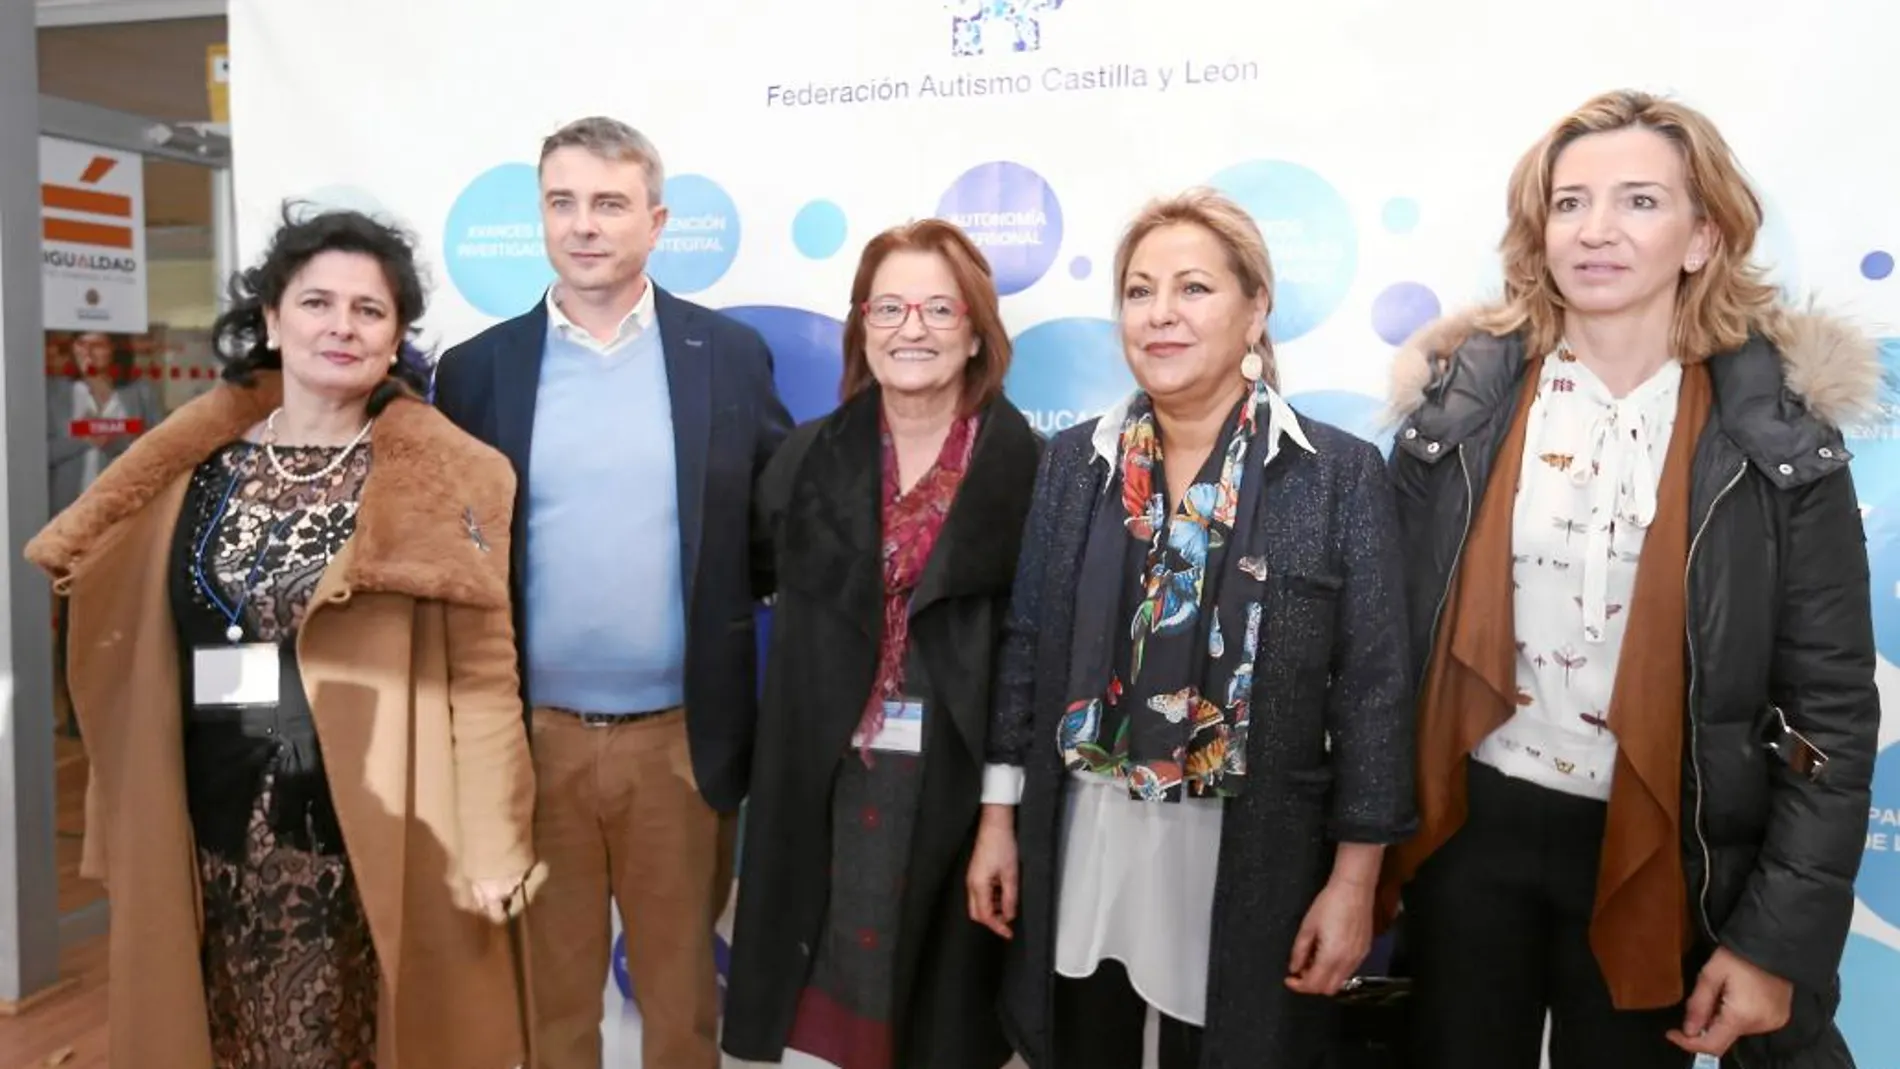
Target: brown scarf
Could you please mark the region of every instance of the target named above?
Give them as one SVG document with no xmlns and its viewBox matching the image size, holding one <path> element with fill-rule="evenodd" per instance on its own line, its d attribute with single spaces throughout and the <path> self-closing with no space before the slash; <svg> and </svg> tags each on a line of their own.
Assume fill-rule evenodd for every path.
<svg viewBox="0 0 1900 1069">
<path fill-rule="evenodd" d="M 1681 383 L 1678 408 L 1659 487 L 1657 513 L 1645 536 L 1608 716 L 1618 747 L 1589 939 L 1617 1009 L 1672 1007 L 1683 999 L 1682 963 L 1690 938 L 1687 892 L 1680 845 L 1680 776 L 1687 691 L 1685 575 L 1689 538 L 1689 486 L 1694 451 L 1712 407 L 1706 366 L 1688 362 Z M 1387 915 L 1396 908 L 1399 888 L 1460 828 L 1467 814 L 1465 760 L 1478 743 L 1509 720 L 1516 703 L 1515 640 L 1511 575 L 1513 510 L 1529 413 L 1539 379 L 1542 357 L 1530 362 L 1512 421 L 1470 532 L 1427 669 L 1419 710 L 1416 759 L 1421 823 L 1415 838 L 1391 851 L 1382 878 L 1381 901 Z"/>
</svg>

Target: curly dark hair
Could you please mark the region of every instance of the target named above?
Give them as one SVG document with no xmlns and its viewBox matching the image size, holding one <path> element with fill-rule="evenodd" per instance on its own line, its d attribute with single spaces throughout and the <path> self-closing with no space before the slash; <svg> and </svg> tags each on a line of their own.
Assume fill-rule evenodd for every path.
<svg viewBox="0 0 1900 1069">
<path fill-rule="evenodd" d="M 268 347 L 265 310 L 278 307 L 295 276 L 318 254 L 334 251 L 365 254 L 380 262 L 394 299 L 399 333 L 410 338 L 426 307 L 426 290 L 410 236 L 401 230 L 356 211 L 339 210 L 300 215 L 288 201 L 283 207 L 282 225 L 273 237 L 261 263 L 234 275 L 228 285 L 228 309 L 216 319 L 213 331 L 216 349 L 224 364 L 223 379 L 236 385 L 251 386 L 258 371 L 282 369 L 282 355 Z M 368 399 L 368 412 L 374 416 L 399 394 L 425 395 L 429 385 L 427 359 L 398 359 Z M 406 340 L 401 349 L 406 357 L 417 352 Z"/>
</svg>

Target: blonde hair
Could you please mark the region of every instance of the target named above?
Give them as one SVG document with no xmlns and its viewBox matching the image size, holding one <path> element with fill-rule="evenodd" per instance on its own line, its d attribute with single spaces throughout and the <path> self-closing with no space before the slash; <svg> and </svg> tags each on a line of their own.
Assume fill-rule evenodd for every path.
<svg viewBox="0 0 1900 1069">
<path fill-rule="evenodd" d="M 1479 328 L 1500 335 L 1523 331 L 1529 353 L 1550 352 L 1561 339 L 1564 303 L 1549 272 L 1545 248 L 1553 169 L 1563 150 L 1583 136 L 1638 127 L 1655 132 L 1675 144 L 1682 157 L 1691 201 L 1698 220 L 1711 223 L 1716 235 L 1706 264 L 1678 285 L 1672 343 L 1679 358 L 1690 363 L 1741 346 L 1754 328 L 1778 341 L 1785 330 L 1778 292 L 1749 258 L 1764 217 L 1761 203 L 1720 132 L 1705 115 L 1686 105 L 1637 91 L 1625 90 L 1600 94 L 1555 124 L 1517 163 L 1508 186 L 1509 221 L 1499 247 L 1503 259 L 1504 303 L 1477 320 Z"/>
<path fill-rule="evenodd" d="M 1265 240 L 1256 222 L 1244 209 L 1219 191 L 1199 186 L 1176 195 L 1149 201 L 1130 223 L 1119 244 L 1114 260 L 1115 286 L 1114 306 L 1120 312 L 1132 255 L 1143 240 L 1155 230 L 1171 225 L 1186 224 L 1198 226 L 1212 234 L 1226 253 L 1230 269 L 1237 275 L 1243 295 L 1250 300 L 1265 292 L 1270 316 L 1273 302 L 1273 272 Z M 1273 388 L 1278 390 L 1277 361 L 1263 320 L 1260 349 L 1263 360 L 1263 379 Z"/>
</svg>

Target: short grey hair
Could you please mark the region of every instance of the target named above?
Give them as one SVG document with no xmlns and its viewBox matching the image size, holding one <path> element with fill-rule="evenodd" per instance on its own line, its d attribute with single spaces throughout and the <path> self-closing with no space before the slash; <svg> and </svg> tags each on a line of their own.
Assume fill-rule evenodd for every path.
<svg viewBox="0 0 1900 1069">
<path fill-rule="evenodd" d="M 569 122 L 543 141 L 539 162 L 543 164 L 550 155 L 563 148 L 580 148 L 603 159 L 640 164 L 643 169 L 650 207 L 656 207 L 662 202 L 665 178 L 664 167 L 658 150 L 647 137 L 626 123 L 609 117 L 592 116 Z"/>
</svg>

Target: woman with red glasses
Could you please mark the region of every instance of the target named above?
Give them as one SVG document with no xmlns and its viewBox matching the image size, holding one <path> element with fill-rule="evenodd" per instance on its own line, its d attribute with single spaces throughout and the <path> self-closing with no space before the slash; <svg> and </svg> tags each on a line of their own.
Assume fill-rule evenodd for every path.
<svg viewBox="0 0 1900 1069">
<path fill-rule="evenodd" d="M 844 336 L 842 405 L 794 432 L 762 476 L 758 494 L 779 585 L 752 775 L 723 1044 L 726 1052 L 745 1060 L 859 1069 L 997 1069 L 1011 1056 L 993 1006 L 1004 941 L 968 918 L 963 884 L 980 814 L 992 674 L 1041 450 L 1041 440 L 1001 392 L 1011 353 L 989 267 L 967 236 L 948 222 L 931 219 L 886 231 L 866 245 L 856 276 Z"/>
</svg>

